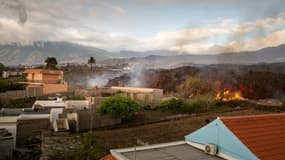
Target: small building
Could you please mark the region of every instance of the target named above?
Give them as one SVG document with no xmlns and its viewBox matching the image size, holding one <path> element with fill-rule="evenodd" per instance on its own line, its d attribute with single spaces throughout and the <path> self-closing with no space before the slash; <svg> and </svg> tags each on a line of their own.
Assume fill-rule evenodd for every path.
<svg viewBox="0 0 285 160">
<path fill-rule="evenodd" d="M 221 159 L 234 160 L 281 160 L 285 159 L 284 149 L 285 147 L 285 113 L 280 114 L 269 114 L 245 116 L 219 117 L 207 125 L 190 134 L 185 137 L 185 141 L 176 142 L 145 146 L 110 150 L 111 154 L 101 159 L 102 160 L 158 160 L 156 159 L 165 160 L 173 159 L 186 160 L 204 160 L 208 159 L 217 160 Z"/>
<path fill-rule="evenodd" d="M 226 159 L 248 159 L 252 160 L 265 159 L 275 160 L 279 159 L 285 159 L 284 149 L 285 147 L 285 113 L 281 114 L 273 114 L 257 115 L 245 116 L 223 117 L 218 118 L 206 126 L 189 135 L 185 137 L 188 142 L 198 145 L 196 147 L 204 149 L 209 143 L 212 148 L 217 148 L 216 155 L 220 156 Z"/>
<path fill-rule="evenodd" d="M 26 78 L 28 82 L 34 82 L 41 83 L 54 84 L 61 83 L 59 82 L 63 81 L 63 71 L 57 70 L 38 69 L 37 69 L 28 69 L 23 72 L 27 74 Z"/>
<path fill-rule="evenodd" d="M 111 89 L 119 92 L 123 95 L 124 95 L 134 100 L 139 102 L 144 105 L 155 105 L 161 102 L 161 101 L 163 97 L 163 91 L 162 89 L 150 88 L 145 88 L 127 87 L 116 87 L 112 86 Z"/>
<path fill-rule="evenodd" d="M 63 78 L 63 71 L 57 70 L 36 69 L 28 69 L 23 73 L 27 74 L 26 78 L 28 82 L 22 82 L 22 83 L 27 85 L 26 87 L 26 91 L 28 96 L 32 95 L 35 96 L 39 96 L 48 94 L 59 93 L 63 93 L 68 91 L 68 83 L 65 82 Z"/>
</svg>

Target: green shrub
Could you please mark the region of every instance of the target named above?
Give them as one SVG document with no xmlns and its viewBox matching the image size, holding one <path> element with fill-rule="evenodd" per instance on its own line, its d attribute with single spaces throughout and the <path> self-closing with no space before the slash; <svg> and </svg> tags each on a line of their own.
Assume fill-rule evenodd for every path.
<svg viewBox="0 0 285 160">
<path fill-rule="evenodd" d="M 142 107 L 136 102 L 126 97 L 117 96 L 109 98 L 101 103 L 99 107 L 99 112 L 102 114 L 108 114 L 112 116 L 113 117 L 125 119 L 130 119 L 133 115 L 136 112 Z"/>
<path fill-rule="evenodd" d="M 8 90 L 23 90 L 25 88 L 23 84 L 19 84 L 14 82 L 9 81 L 6 79 L 4 79 L 0 78 L 0 92 L 4 92 Z"/>
<path fill-rule="evenodd" d="M 188 102 L 184 101 L 180 99 L 172 99 L 167 101 L 163 101 L 163 102 L 159 104 L 158 109 L 160 109 L 162 111 L 169 111 L 179 113 L 194 113 L 207 111 L 213 104 L 210 100 L 202 98 L 195 98 Z"/>
</svg>

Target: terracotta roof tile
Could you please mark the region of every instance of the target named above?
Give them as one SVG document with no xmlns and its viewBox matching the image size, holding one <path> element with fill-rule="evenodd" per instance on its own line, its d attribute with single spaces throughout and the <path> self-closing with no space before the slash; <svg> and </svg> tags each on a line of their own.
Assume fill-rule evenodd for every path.
<svg viewBox="0 0 285 160">
<path fill-rule="evenodd" d="M 285 153 L 284 155 L 285 147 L 285 114 L 268 114 L 266 115 L 245 116 L 231 117 L 222 117 L 220 118 L 226 126 L 230 129 L 232 133 L 236 135 L 244 145 L 248 147 L 254 155 L 255 154 L 259 158 L 263 160 L 268 160 L 266 159 L 275 160 L 285 160 Z"/>
<path fill-rule="evenodd" d="M 100 159 L 101 160 L 118 160 L 115 158 L 110 154 Z"/>
</svg>

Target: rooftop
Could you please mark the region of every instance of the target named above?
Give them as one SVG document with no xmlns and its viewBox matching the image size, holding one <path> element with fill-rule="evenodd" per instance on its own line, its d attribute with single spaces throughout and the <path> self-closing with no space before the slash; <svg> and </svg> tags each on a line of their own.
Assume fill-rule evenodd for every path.
<svg viewBox="0 0 285 160">
<path fill-rule="evenodd" d="M 154 88 L 145 88 L 131 87 L 124 87 L 116 86 L 112 86 L 111 89 L 119 90 L 123 90 L 128 91 L 126 90 L 130 91 L 134 91 L 147 92 L 162 91 L 162 89 Z"/>
<path fill-rule="evenodd" d="M 184 141 L 180 141 L 182 142 L 175 142 L 148 146 L 142 147 L 133 148 L 117 150 L 111 150 L 112 156 L 108 156 L 103 159 L 104 160 L 124 159 L 133 160 L 198 160 L 196 159 L 203 160 L 221 160 L 221 158 L 214 156 L 206 154 L 205 152 L 195 148 Z M 120 157 L 121 155 L 123 158 L 117 158 L 115 157 Z"/>
<path fill-rule="evenodd" d="M 23 73 L 38 73 L 49 74 L 62 75 L 63 73 L 63 71 L 59 70 L 54 70 L 40 69 L 28 69 Z"/>
<path fill-rule="evenodd" d="M 65 103 L 64 101 L 50 100 L 38 100 L 36 101 L 35 101 L 34 105 L 39 105 L 43 107 L 65 107 Z"/>
<path fill-rule="evenodd" d="M 243 116 L 229 117 L 221 117 L 220 119 L 243 144 L 260 159 L 265 159 L 278 160 L 285 159 L 284 149 L 285 147 L 285 114 L 268 114 L 266 115 Z"/>
</svg>

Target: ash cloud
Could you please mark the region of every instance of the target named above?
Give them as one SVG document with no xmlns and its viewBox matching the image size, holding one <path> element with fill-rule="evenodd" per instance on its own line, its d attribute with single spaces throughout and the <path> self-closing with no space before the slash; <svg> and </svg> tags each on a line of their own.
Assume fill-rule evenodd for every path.
<svg viewBox="0 0 285 160">
<path fill-rule="evenodd" d="M 18 16 L 18 23 L 22 25 L 24 25 L 27 21 L 28 17 L 25 5 L 19 0 L 5 0 L 1 2 L 0 1 L 0 5 L 4 7 L 5 8 L 12 10 L 16 12 Z"/>
</svg>

